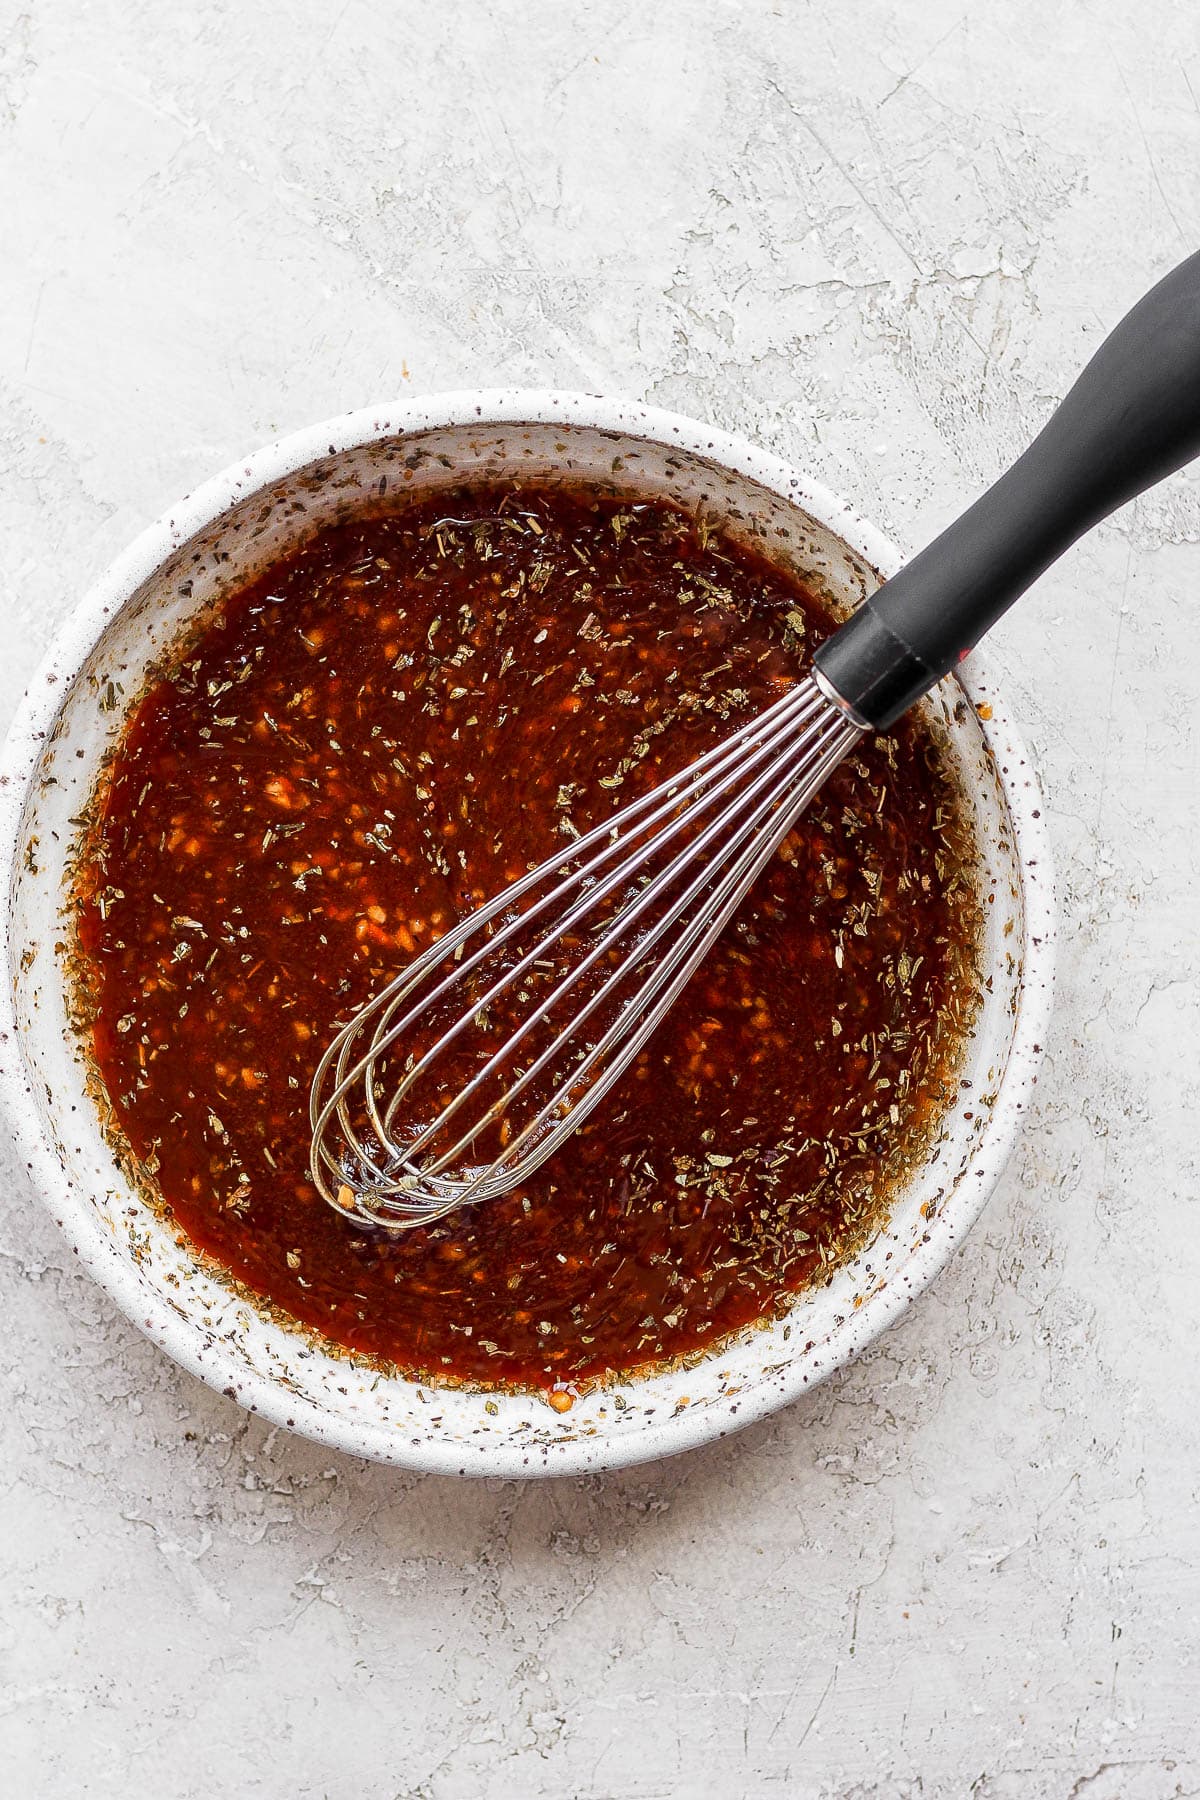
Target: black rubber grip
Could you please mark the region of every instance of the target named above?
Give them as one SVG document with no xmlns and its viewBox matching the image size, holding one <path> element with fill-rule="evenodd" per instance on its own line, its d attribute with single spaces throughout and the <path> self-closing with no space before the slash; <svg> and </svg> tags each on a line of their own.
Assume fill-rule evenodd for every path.
<svg viewBox="0 0 1200 1800">
<path fill-rule="evenodd" d="M 828 682 L 861 719 L 877 729 L 885 728 L 951 669 L 1047 567 L 1099 520 L 1200 453 L 1200 251 L 1175 268 L 1133 308 L 1106 338 L 1049 421 L 1018 462 L 957 520 L 878 591 L 818 651 L 814 660 Z"/>
</svg>

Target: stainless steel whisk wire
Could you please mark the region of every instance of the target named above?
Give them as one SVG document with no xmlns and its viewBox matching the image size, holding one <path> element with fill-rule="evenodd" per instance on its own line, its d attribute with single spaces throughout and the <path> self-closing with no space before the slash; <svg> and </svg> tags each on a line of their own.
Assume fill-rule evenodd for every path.
<svg viewBox="0 0 1200 1800">
<path fill-rule="evenodd" d="M 332 1204 L 393 1231 L 428 1223 L 463 1205 L 505 1192 L 540 1166 L 603 1098 L 653 1032 L 817 789 L 861 736 L 861 728 L 829 701 L 809 675 L 737 732 L 520 878 L 427 949 L 343 1027 L 316 1071 L 310 1104 L 313 1179 Z M 392 1138 L 398 1112 L 418 1082 L 494 1001 L 518 984 L 614 895 L 620 902 L 591 945 L 432 1120 L 402 1145 Z M 591 969 L 613 953 L 645 914 L 695 867 L 691 880 L 670 906 L 637 940 L 631 955 L 583 1002 L 548 1045 L 448 1147 L 431 1156 L 430 1147 Z M 489 1122 L 497 1120 L 564 1053 L 597 1010 L 673 930 L 678 934 L 644 980 L 490 1165 L 447 1179 Z M 551 908 L 554 923 L 403 1072 L 382 1112 L 375 1088 L 380 1060 L 406 1037 L 418 1019 Z M 647 865 L 719 801 L 725 804 L 656 873 L 647 876 Z M 488 926 L 553 875 L 555 885 L 495 931 Z M 439 983 L 401 1013 L 415 989 L 448 960 L 452 965 Z M 350 1099 L 357 1098 L 375 1143 L 368 1142 L 351 1114 Z M 483 931 L 484 942 L 464 955 L 469 938 Z M 334 1122 L 341 1132 L 337 1149 L 327 1141 Z"/>
</svg>

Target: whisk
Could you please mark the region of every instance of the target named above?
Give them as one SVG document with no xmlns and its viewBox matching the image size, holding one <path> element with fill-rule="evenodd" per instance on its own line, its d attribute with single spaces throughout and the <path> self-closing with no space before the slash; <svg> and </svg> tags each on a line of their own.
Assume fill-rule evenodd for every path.
<svg viewBox="0 0 1200 1800">
<path fill-rule="evenodd" d="M 1030 584 L 1093 524 L 1200 451 L 1200 252 L 1171 272 L 1115 327 L 1029 449 L 970 509 L 860 607 L 817 651 L 812 665 L 758 717 L 510 885 L 418 956 L 339 1030 L 320 1062 L 310 1092 L 311 1174 L 322 1195 L 346 1217 L 394 1232 L 428 1224 L 462 1206 L 494 1198 L 523 1183 L 595 1109 L 640 1051 L 824 781 L 866 732 L 885 729 L 951 670 Z"/>
</svg>

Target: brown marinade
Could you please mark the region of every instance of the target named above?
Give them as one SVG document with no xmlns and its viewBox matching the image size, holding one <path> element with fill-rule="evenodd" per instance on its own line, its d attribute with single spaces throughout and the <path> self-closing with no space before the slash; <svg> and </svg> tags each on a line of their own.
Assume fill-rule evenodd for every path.
<svg viewBox="0 0 1200 1800">
<path fill-rule="evenodd" d="M 950 1105 L 977 998 L 978 912 L 969 835 L 940 754 L 920 720 L 864 744 L 790 836 L 698 976 L 596 1117 L 520 1192 L 399 1240 L 356 1230 L 318 1199 L 307 1176 L 309 1080 L 334 1026 L 420 947 L 517 874 L 777 697 L 831 624 L 821 605 L 792 578 L 674 509 L 509 487 L 466 492 L 329 529 L 235 595 L 137 706 L 104 781 L 79 869 L 77 985 L 117 1125 L 148 1181 L 192 1240 L 260 1295 L 338 1343 L 422 1375 L 544 1390 L 566 1405 L 570 1382 L 685 1356 L 778 1309 L 862 1243 Z"/>
</svg>

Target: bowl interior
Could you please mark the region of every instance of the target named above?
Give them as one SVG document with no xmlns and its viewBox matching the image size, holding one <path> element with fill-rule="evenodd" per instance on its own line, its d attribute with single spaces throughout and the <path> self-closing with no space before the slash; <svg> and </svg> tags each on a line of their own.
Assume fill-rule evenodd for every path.
<svg viewBox="0 0 1200 1800">
<path fill-rule="evenodd" d="M 192 1251 L 127 1182 L 102 1134 L 65 1004 L 61 954 L 64 885 L 80 812 L 147 676 L 226 593 L 312 531 L 371 504 L 399 504 L 471 480 L 517 477 L 638 497 L 661 495 L 694 510 L 800 572 L 839 610 L 848 610 L 876 585 L 876 571 L 792 494 L 716 462 L 705 451 L 582 424 L 470 421 L 354 441 L 254 488 L 151 567 L 127 569 L 78 655 L 42 672 L 62 696 L 53 725 L 37 749 L 19 828 L 8 919 L 14 1005 L 25 1110 L 67 1174 L 52 1199 L 79 1251 L 131 1317 L 195 1372 L 257 1411 L 353 1452 L 420 1467 L 483 1473 L 519 1473 L 636 1461 L 727 1431 L 814 1383 L 875 1334 L 972 1221 L 1003 1150 L 987 1138 L 1018 1021 L 1029 920 L 1006 781 L 979 717 L 956 683 L 945 683 L 927 704 L 974 812 L 988 922 L 985 963 L 992 980 L 968 1050 L 963 1105 L 947 1119 L 925 1167 L 895 1204 L 888 1228 L 824 1288 L 799 1297 L 787 1318 L 752 1328 L 693 1367 L 596 1389 L 561 1417 L 533 1396 L 487 1396 L 380 1375 L 377 1368 L 317 1349 L 306 1336 L 271 1322 Z"/>
</svg>

